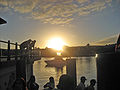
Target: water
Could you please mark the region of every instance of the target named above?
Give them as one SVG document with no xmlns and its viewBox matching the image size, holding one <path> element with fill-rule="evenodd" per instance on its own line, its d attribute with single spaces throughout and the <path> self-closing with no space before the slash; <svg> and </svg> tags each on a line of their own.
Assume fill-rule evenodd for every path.
<svg viewBox="0 0 120 90">
<path fill-rule="evenodd" d="M 49 59 L 42 58 L 40 61 L 35 61 L 34 65 L 33 66 L 34 74 L 36 77 L 36 81 L 39 85 L 40 86 L 40 90 L 41 90 L 43 89 L 43 85 L 47 82 L 48 82 L 49 77 L 52 76 L 53 76 L 55 80 L 55 84 L 57 85 L 59 80 L 59 78 L 62 74 L 66 74 L 66 66 L 63 67 L 63 69 L 59 69 L 54 67 L 46 67 L 46 63 L 44 61 Z M 89 83 L 90 79 L 96 79 L 96 61 L 95 57 L 78 57 L 80 58 L 75 58 L 77 59 L 76 62 L 76 66 L 77 72 L 76 70 L 77 76 L 77 83 L 81 82 L 80 81 L 80 76 L 85 76 L 87 79 L 86 84 L 85 82 L 86 86 L 90 84 Z M 96 89 L 96 86 L 95 87 Z"/>
</svg>

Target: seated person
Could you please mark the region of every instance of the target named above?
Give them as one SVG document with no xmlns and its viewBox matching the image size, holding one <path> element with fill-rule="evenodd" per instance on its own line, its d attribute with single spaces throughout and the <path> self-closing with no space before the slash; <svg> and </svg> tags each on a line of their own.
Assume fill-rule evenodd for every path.
<svg viewBox="0 0 120 90">
<path fill-rule="evenodd" d="M 47 88 L 47 90 L 51 90 L 55 88 L 54 78 L 52 77 L 50 77 L 49 79 L 49 83 L 48 81 L 44 86 L 44 88 Z"/>
</svg>

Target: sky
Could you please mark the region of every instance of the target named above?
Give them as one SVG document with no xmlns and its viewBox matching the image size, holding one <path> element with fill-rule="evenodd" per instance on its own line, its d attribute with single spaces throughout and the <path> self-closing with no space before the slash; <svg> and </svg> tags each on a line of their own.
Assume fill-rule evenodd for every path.
<svg viewBox="0 0 120 90">
<path fill-rule="evenodd" d="M 63 39 L 69 46 L 77 46 L 86 45 L 87 43 L 94 44 L 99 44 L 103 45 L 113 43 L 115 43 L 120 32 L 120 0 L 0 0 L 0 17 L 1 17 L 7 21 L 7 24 L 4 25 L 0 25 L 0 40 L 11 40 L 12 42 L 16 42 L 20 43 L 26 40 L 30 39 L 35 40 L 37 41 L 36 46 L 36 47 L 45 48 L 48 41 L 50 39 L 54 37 L 59 37 Z"/>
</svg>

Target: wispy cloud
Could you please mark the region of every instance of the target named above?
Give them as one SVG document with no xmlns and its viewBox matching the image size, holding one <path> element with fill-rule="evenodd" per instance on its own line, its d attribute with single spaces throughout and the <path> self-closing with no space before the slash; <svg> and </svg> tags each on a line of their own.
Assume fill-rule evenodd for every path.
<svg viewBox="0 0 120 90">
<path fill-rule="evenodd" d="M 35 19 L 39 19 L 45 23 L 60 24 L 65 24 L 70 23 L 73 19 L 74 21 L 75 16 L 82 16 L 90 14 L 93 12 L 97 12 L 102 10 L 111 5 L 112 0 L 0 0 L 0 10 L 2 9 L 6 11 L 7 10 L 11 10 L 15 12 L 18 12 L 23 14 L 25 13 L 29 13 L 32 18 Z"/>
<path fill-rule="evenodd" d="M 115 36 L 111 36 L 103 39 L 99 41 L 95 42 L 95 44 L 103 45 L 112 44 L 116 43 L 118 38 L 118 35 L 113 35 Z"/>
</svg>

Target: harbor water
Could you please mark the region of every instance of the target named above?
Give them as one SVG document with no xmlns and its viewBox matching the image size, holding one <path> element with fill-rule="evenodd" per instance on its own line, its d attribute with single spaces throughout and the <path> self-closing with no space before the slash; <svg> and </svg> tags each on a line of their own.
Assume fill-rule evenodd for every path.
<svg viewBox="0 0 120 90">
<path fill-rule="evenodd" d="M 34 62 L 33 68 L 33 72 L 36 78 L 36 82 L 39 84 L 40 88 L 39 90 L 43 90 L 43 85 L 47 82 L 48 82 L 50 76 L 53 76 L 55 80 L 55 84 L 57 85 L 59 81 L 59 79 L 62 74 L 66 74 L 66 66 L 65 66 L 62 68 L 51 67 L 47 66 L 47 64 L 43 61 L 48 60 L 53 58 L 42 58 L 41 60 L 37 61 Z M 97 73 L 96 68 L 96 58 L 94 57 L 77 57 L 76 60 L 76 69 L 77 81 L 77 85 L 80 81 L 80 77 L 83 76 L 85 76 L 87 79 L 86 83 L 85 83 L 87 87 L 89 85 L 89 81 L 92 79 L 96 79 L 97 75 L 95 74 Z M 96 88 L 97 84 L 96 86 L 95 84 L 95 90 Z"/>
</svg>

